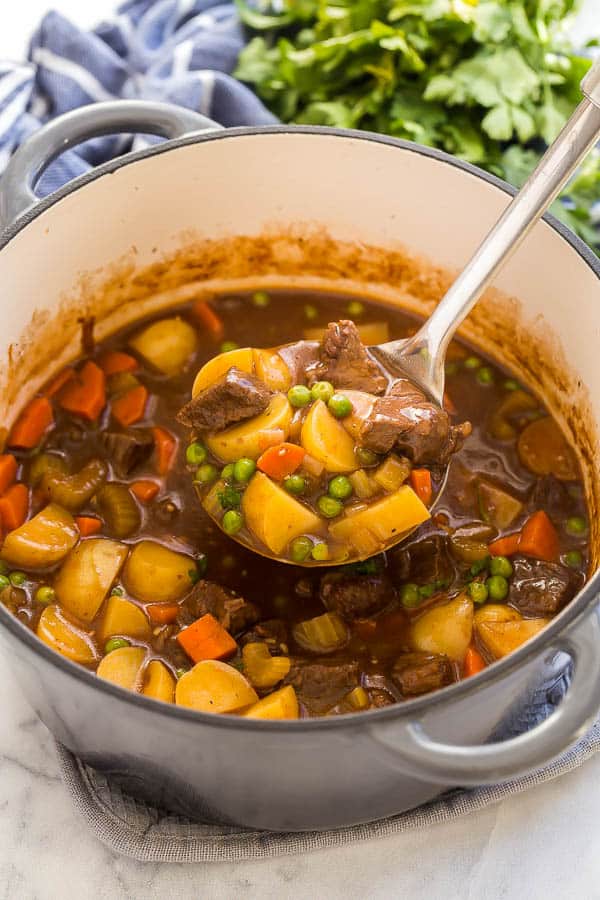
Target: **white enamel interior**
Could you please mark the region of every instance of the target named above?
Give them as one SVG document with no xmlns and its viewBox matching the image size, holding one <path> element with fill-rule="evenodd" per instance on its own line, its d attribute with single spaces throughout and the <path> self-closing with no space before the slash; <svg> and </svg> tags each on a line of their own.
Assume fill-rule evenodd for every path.
<svg viewBox="0 0 600 900">
<path fill-rule="evenodd" d="M 0 332 L 0 359 L 5 359 L 11 344 L 18 344 L 35 311 L 52 311 L 79 286 L 81 275 L 101 272 L 135 246 L 136 265 L 142 268 L 157 259 L 157 253 L 175 250 L 194 235 L 211 238 L 236 234 L 257 234 L 268 228 L 289 223 L 320 223 L 337 239 L 357 240 L 384 247 L 398 243 L 452 269 L 462 266 L 509 199 L 502 189 L 443 161 L 403 148 L 345 135 L 259 132 L 247 135 L 232 135 L 180 147 L 131 163 L 84 186 L 39 215 L 9 242 L 0 255 L 3 314 Z M 543 320 L 560 339 L 566 356 L 589 392 L 595 422 L 600 424 L 600 281 L 576 250 L 547 224 L 541 222 L 501 273 L 496 286 L 522 301 L 522 327 L 536 329 Z M 4 407 L 7 422 L 15 412 Z"/>
</svg>

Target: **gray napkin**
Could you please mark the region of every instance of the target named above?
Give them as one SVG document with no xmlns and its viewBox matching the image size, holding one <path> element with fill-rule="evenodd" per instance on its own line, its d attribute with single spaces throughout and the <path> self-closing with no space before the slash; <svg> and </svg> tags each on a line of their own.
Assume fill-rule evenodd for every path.
<svg viewBox="0 0 600 900">
<path fill-rule="evenodd" d="M 141 861 L 190 863 L 265 858 L 339 846 L 381 836 L 388 836 L 454 819 L 556 778 L 580 766 L 600 749 L 600 720 L 579 743 L 546 767 L 516 780 L 472 790 L 456 789 L 421 807 L 384 820 L 327 832 L 277 833 L 191 820 L 156 808 L 129 795 L 99 772 L 87 766 L 61 745 L 57 747 L 62 776 L 75 805 L 98 838 L 114 851 Z M 569 676 L 568 670 L 537 692 L 529 705 L 526 717 L 521 716 L 504 724 L 501 733 L 506 737 L 522 733 L 547 716 L 561 700 L 568 686 Z"/>
</svg>

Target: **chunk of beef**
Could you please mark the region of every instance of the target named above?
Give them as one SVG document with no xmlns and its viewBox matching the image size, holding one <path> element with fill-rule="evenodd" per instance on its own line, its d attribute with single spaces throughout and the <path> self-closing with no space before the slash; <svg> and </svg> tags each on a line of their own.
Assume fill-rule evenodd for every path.
<svg viewBox="0 0 600 900">
<path fill-rule="evenodd" d="M 377 453 L 387 453 L 395 446 L 417 464 L 445 464 L 449 458 L 462 444 L 471 431 L 469 422 L 456 426 L 450 425 L 448 413 L 427 399 L 424 393 L 408 380 L 401 378 L 394 382 L 388 394 L 376 399 L 359 432 L 358 444 Z"/>
<path fill-rule="evenodd" d="M 254 376 L 232 366 L 227 373 L 187 403 L 177 415 L 177 420 L 184 425 L 199 430 L 221 431 L 229 426 L 263 412 L 269 404 L 272 393 L 266 385 Z"/>
<path fill-rule="evenodd" d="M 444 654 L 428 654 L 424 652 L 414 652 L 404 654 L 398 658 L 393 667 L 391 673 L 392 680 L 406 698 L 431 692 L 449 684 L 454 680 L 454 674 L 450 660 Z"/>
<path fill-rule="evenodd" d="M 275 656 L 288 654 L 288 629 L 286 623 L 280 619 L 270 619 L 258 623 L 248 631 L 245 632 L 240 639 L 239 643 L 243 646 L 249 643 L 259 642 L 264 643 L 268 646 L 270 653 Z"/>
<path fill-rule="evenodd" d="M 299 341 L 294 343 L 284 346 L 279 349 L 279 354 L 286 364 L 290 371 L 292 379 L 292 383 L 303 383 L 306 379 L 308 370 L 318 362 L 319 356 L 319 343 L 316 341 Z"/>
<path fill-rule="evenodd" d="M 544 509 L 551 518 L 562 518 L 575 513 L 575 503 L 565 483 L 558 480 L 553 474 L 548 474 L 537 479 L 530 495 L 531 509 Z"/>
<path fill-rule="evenodd" d="M 338 614 L 343 618 L 350 621 L 375 615 L 396 599 L 395 589 L 387 576 L 382 574 L 374 575 L 346 575 L 338 573 L 330 573 L 321 578 L 320 589 L 320 598 L 327 609 Z"/>
<path fill-rule="evenodd" d="M 106 431 L 100 432 L 100 438 L 103 446 L 109 458 L 116 475 L 122 478 L 127 477 L 134 469 L 148 460 L 154 448 L 154 440 L 149 429 L 131 429 L 126 432 Z"/>
<path fill-rule="evenodd" d="M 285 680 L 285 684 L 291 684 L 302 697 L 323 700 L 324 704 L 333 703 L 358 684 L 358 663 L 353 661 L 343 662 L 331 662 L 323 663 L 294 661 L 288 675 Z"/>
<path fill-rule="evenodd" d="M 183 601 L 177 621 L 180 626 L 186 626 L 202 616 L 209 613 L 214 616 L 227 631 L 234 635 L 246 630 L 259 619 L 259 614 L 255 605 L 241 597 L 237 596 L 215 583 L 202 579 L 194 587 L 192 591 Z"/>
<path fill-rule="evenodd" d="M 517 556 L 513 561 L 514 574 L 510 582 L 509 602 L 527 617 L 550 617 L 556 615 L 575 594 L 577 587 L 577 579 L 574 573 L 563 565 Z"/>
<path fill-rule="evenodd" d="M 391 554 L 391 563 L 395 575 L 401 581 L 416 582 L 420 584 L 443 581 L 452 577 L 453 568 L 448 553 L 448 539 L 445 532 L 433 532 L 403 545 L 402 547 Z"/>
<path fill-rule="evenodd" d="M 329 324 L 324 334 L 319 353 L 320 361 L 308 369 L 309 385 L 319 380 L 328 380 L 338 389 L 354 389 L 377 395 L 383 394 L 387 386 L 387 380 L 379 367 L 369 355 L 362 343 L 356 325 L 349 319 Z"/>
</svg>

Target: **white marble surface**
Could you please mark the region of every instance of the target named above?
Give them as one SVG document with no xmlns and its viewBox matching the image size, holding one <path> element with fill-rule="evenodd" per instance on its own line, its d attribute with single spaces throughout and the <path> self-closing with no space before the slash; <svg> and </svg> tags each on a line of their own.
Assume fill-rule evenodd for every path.
<svg viewBox="0 0 600 900">
<path fill-rule="evenodd" d="M 600 756 L 571 775 L 458 821 L 419 832 L 305 856 L 250 863 L 182 866 L 143 864 L 118 857 L 99 844 L 73 809 L 61 782 L 50 736 L 28 709 L 10 679 L 10 662 L 0 657 L 0 899 L 9 900 L 62 900 L 66 898 L 118 900 L 159 897 L 163 900 L 194 898 L 329 898 L 443 898 L 467 900 L 532 899 L 590 900 L 600 897 Z M 4 11 L 0 39 L 0 57 L 18 57 L 23 53 L 26 37 L 48 5 L 47 0 L 23 0 Z M 81 24 L 89 24 L 113 6 L 111 0 L 98 0 L 93 4 L 76 0 L 58 0 L 57 6 Z M 600 0 L 587 0 L 582 29 L 600 25 Z"/>
</svg>

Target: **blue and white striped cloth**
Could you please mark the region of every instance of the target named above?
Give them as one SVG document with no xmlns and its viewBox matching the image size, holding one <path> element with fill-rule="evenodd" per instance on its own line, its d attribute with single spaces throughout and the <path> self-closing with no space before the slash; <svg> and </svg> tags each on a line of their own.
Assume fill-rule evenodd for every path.
<svg viewBox="0 0 600 900">
<path fill-rule="evenodd" d="M 28 64 L 0 61 L 0 174 L 16 147 L 45 121 L 71 109 L 94 102 L 119 98 L 158 100 L 177 103 L 208 115 L 226 126 L 266 124 L 276 121 L 253 93 L 230 76 L 244 42 L 243 32 L 233 4 L 214 0 L 127 0 L 118 9 L 114 17 L 90 32 L 83 31 L 57 12 L 48 12 L 31 39 Z M 131 136 L 111 136 L 92 140 L 64 154 L 47 170 L 38 187 L 38 193 L 43 196 L 96 165 L 131 149 Z"/>
</svg>

